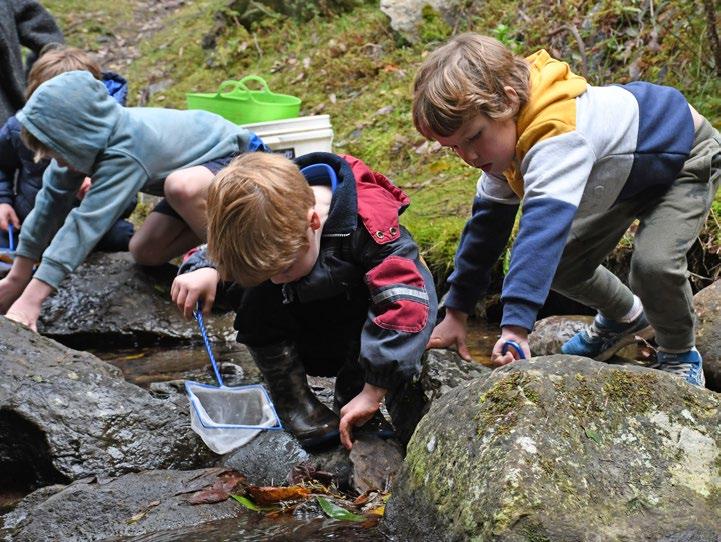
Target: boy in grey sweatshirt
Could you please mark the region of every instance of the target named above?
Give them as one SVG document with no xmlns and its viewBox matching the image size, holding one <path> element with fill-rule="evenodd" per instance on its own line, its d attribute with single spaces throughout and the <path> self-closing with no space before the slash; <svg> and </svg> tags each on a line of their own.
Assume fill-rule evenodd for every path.
<svg viewBox="0 0 721 542">
<path fill-rule="evenodd" d="M 71 71 L 53 78 L 39 86 L 18 116 L 27 146 L 38 155 L 54 159 L 43 175 L 43 186 L 37 197 L 35 207 L 24 223 L 13 267 L 6 278 L 0 281 L 0 313 L 35 329 L 42 301 L 56 289 L 66 275 L 77 268 L 97 242 L 118 218 L 131 198 L 139 191 L 165 196 L 174 212 L 153 212 L 130 242 L 130 251 L 140 264 L 157 264 L 181 254 L 205 239 L 205 200 L 207 187 L 217 171 L 238 154 L 264 147 L 254 134 L 211 113 L 150 108 L 122 108 L 107 92 L 103 84 L 85 71 Z M 75 194 L 86 175 L 92 178 L 93 184 L 79 207 L 73 208 Z M 36 261 L 41 261 L 33 277 L 32 268 Z"/>
</svg>

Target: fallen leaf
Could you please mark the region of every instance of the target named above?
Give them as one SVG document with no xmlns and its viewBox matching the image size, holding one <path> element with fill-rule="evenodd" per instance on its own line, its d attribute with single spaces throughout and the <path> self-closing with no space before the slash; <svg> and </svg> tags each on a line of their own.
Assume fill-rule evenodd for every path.
<svg viewBox="0 0 721 542">
<path fill-rule="evenodd" d="M 584 427 L 584 431 L 587 437 L 592 440 L 598 444 L 600 444 L 600 437 L 597 432 L 589 428 Z"/>
<path fill-rule="evenodd" d="M 214 483 L 194 493 L 188 498 L 188 502 L 193 505 L 202 504 L 213 504 L 227 500 L 233 493 L 240 493 L 244 492 L 246 484 L 246 477 L 238 472 L 233 470 L 221 472 Z"/>
<path fill-rule="evenodd" d="M 259 506 L 252 501 L 246 497 L 241 495 L 231 495 L 232 498 L 245 507 L 253 511 L 257 512 L 261 512 L 272 511 L 276 509 L 275 507 L 263 507 Z"/>
<path fill-rule="evenodd" d="M 317 495 L 316 499 L 325 514 L 334 519 L 344 521 L 365 521 L 367 517 L 353 513 L 339 506 L 325 498 Z"/>
<path fill-rule="evenodd" d="M 256 486 L 248 486 L 247 492 L 257 504 L 262 505 L 272 504 L 282 501 L 290 501 L 294 500 L 307 499 L 311 493 L 307 488 L 297 485 L 286 487 L 278 487 L 266 486 L 262 487 Z"/>
<path fill-rule="evenodd" d="M 132 516 L 127 522 L 128 524 L 132 524 L 136 523 L 146 516 L 149 511 L 160 504 L 160 501 L 155 500 L 151 502 L 142 510 Z"/>
</svg>

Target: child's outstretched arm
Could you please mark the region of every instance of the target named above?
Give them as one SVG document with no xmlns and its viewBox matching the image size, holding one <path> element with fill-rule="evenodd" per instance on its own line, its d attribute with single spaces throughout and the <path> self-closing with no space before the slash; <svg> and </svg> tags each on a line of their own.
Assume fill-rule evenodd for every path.
<svg viewBox="0 0 721 542">
<path fill-rule="evenodd" d="M 518 209 L 518 201 L 504 182 L 484 174 L 479 182 L 478 192 L 474 200 L 471 217 L 465 225 L 455 257 L 455 268 L 448 280 L 451 286 L 446 301 L 446 314 L 444 320 L 434 329 L 426 348 L 440 348 L 455 347 L 462 358 L 467 360 L 471 359 L 465 340 L 468 315 L 473 312 L 475 305 L 488 288 L 492 269 L 500 257 L 509 239 Z"/>
<path fill-rule="evenodd" d="M 353 247 L 353 254 L 359 254 L 363 266 L 366 270 L 365 279 L 371 299 L 367 317 L 361 333 L 360 364 L 365 374 L 365 385 L 361 393 L 342 409 L 340 425 L 342 443 L 348 448 L 352 448 L 351 435 L 352 427 L 362 425 L 378 410 L 385 394 L 411 379 L 420 369 L 421 358 L 435 321 L 437 309 L 437 301 L 432 276 L 421 260 L 415 243 L 405 228 L 400 228 L 400 236 L 395 240 L 385 244 L 377 244 L 368 234 L 360 237 L 357 245 Z"/>
<path fill-rule="evenodd" d="M 17 315 L 18 320 L 34 329 L 43 300 L 58 286 L 65 276 L 77 267 L 122 213 L 128 202 L 144 184 L 147 178 L 144 170 L 133 159 L 124 156 L 99 163 L 94 174 L 96 181 L 80 205 L 68 213 L 75 201 L 75 195 L 84 178 L 83 173 L 72 173 L 64 168 L 59 168 L 54 160 L 45 172 L 43 179 L 43 187 L 39 193 L 33 210 L 26 220 L 21 233 L 17 255 L 34 262 L 42 258 L 32 281 L 8 311 Z M 43 252 L 49 237 L 55 234 L 47 249 Z M 64 220 L 64 224 L 58 230 L 56 226 Z"/>
</svg>

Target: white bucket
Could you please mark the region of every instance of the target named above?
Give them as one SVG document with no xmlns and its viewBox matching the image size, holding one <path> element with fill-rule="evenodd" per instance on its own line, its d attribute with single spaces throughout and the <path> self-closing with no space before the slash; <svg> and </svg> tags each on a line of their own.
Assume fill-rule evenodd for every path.
<svg viewBox="0 0 721 542">
<path fill-rule="evenodd" d="M 280 153 L 290 159 L 313 152 L 332 152 L 333 131 L 330 122 L 330 115 L 317 115 L 242 125 L 244 127 L 258 135 L 273 152 Z"/>
</svg>

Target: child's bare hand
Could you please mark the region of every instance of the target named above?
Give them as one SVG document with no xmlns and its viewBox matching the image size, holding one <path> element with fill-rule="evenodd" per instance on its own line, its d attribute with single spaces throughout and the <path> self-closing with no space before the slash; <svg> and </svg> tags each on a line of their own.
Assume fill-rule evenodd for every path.
<svg viewBox="0 0 721 542">
<path fill-rule="evenodd" d="M 530 358 L 531 356 L 528 340 L 528 331 L 524 328 L 516 326 L 506 326 L 502 328 L 502 333 L 500 338 L 494 346 L 491 356 L 491 363 L 495 366 L 502 366 L 521 358 L 514 348 L 508 348 L 505 354 L 502 353 L 505 343 L 510 340 L 519 344 L 526 358 Z"/>
<path fill-rule="evenodd" d="M 20 228 L 20 221 L 15 211 L 11 205 L 4 203 L 0 204 L 0 229 L 7 231 L 9 223 L 13 225 L 15 229 Z"/>
<path fill-rule="evenodd" d="M 90 177 L 85 177 L 80 187 L 76 193 L 77 199 L 82 200 L 85 196 L 91 187 L 92 181 Z"/>
<path fill-rule="evenodd" d="M 219 274 L 214 268 L 202 268 L 176 277 L 171 288 L 171 298 L 186 319 L 192 319 L 198 300 L 202 300 L 203 304 L 203 311 L 205 314 L 209 313 L 214 303 L 219 279 Z"/>
<path fill-rule="evenodd" d="M 366 383 L 362 391 L 341 409 L 340 413 L 341 417 L 340 419 L 339 430 L 341 442 L 349 451 L 352 447 L 352 428 L 363 425 L 372 418 L 375 413 L 380 407 L 387 390 L 370 384 Z"/>
<path fill-rule="evenodd" d="M 460 357 L 468 361 L 472 359 L 466 343 L 466 325 L 468 316 L 465 313 L 449 308 L 443 321 L 435 327 L 430 338 L 426 348 L 444 348 L 455 347 Z"/>
</svg>

